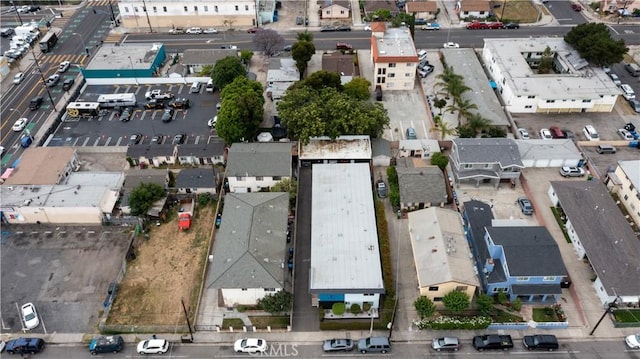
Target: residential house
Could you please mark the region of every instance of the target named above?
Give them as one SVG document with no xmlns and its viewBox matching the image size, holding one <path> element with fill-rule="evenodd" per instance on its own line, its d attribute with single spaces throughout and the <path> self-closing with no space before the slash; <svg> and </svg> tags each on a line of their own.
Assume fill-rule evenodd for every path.
<svg viewBox="0 0 640 359">
<path fill-rule="evenodd" d="M 520 153 L 514 140 L 505 138 L 457 138 L 452 141 L 452 146 L 450 156 L 450 164 L 455 181 L 458 185 L 463 182 L 468 182 L 475 183 L 477 188 L 482 183 L 491 183 L 497 188 L 501 182 L 507 181 L 514 187 L 519 180 L 521 172 L 524 167 L 520 157 Z"/>
<path fill-rule="evenodd" d="M 304 145 L 300 142 L 298 153 L 300 166 L 307 167 L 314 163 L 333 163 L 337 162 L 342 163 L 371 163 L 372 155 L 371 138 L 366 135 L 344 135 L 332 140 L 328 137 L 319 137 L 311 138 L 308 144 Z"/>
<path fill-rule="evenodd" d="M 432 300 L 436 305 L 441 306 L 443 297 L 451 291 L 461 291 L 467 293 L 471 300 L 475 295 L 476 289 L 481 286 L 476 274 L 471 251 L 466 241 L 459 213 L 452 210 L 433 207 L 426 209 L 418 210 L 408 214 L 408 224 L 413 254 L 414 266 L 416 270 L 420 296 L 425 296 Z"/>
<path fill-rule="evenodd" d="M 225 204 L 220 227 L 216 234 L 216 239 L 213 246 L 211 264 L 208 269 L 205 285 L 207 289 L 219 290 L 226 307 L 240 305 L 255 305 L 267 295 L 283 290 L 285 280 L 289 275 L 287 271 L 287 246 L 286 239 L 289 198 L 289 194 L 281 192 L 263 192 L 261 193 L 230 193 L 225 196 Z"/>
<path fill-rule="evenodd" d="M 292 144 L 287 142 L 264 142 L 262 143 L 234 143 L 228 151 L 228 158 L 225 175 L 228 182 L 228 190 L 231 192 L 257 192 L 263 190 L 267 190 L 272 186 L 285 179 L 291 179 L 292 175 Z"/>
<path fill-rule="evenodd" d="M 190 144 L 186 144 L 178 145 L 177 154 L 178 162 L 182 165 L 212 165 L 225 163 L 225 157 L 226 145 L 222 142 L 204 142 L 206 143 Z"/>
<path fill-rule="evenodd" d="M 24 185 L 52 185 L 65 183 L 70 175 L 75 171 L 80 170 L 80 162 L 78 158 L 76 149 L 72 147 L 31 147 L 24 150 L 19 161 L 15 161 L 2 175 L 2 182 L 5 186 Z"/>
<path fill-rule="evenodd" d="M 368 0 L 363 0 L 364 4 L 360 6 L 364 7 L 364 14 L 366 18 L 371 18 L 375 21 L 378 21 L 374 13 L 379 10 L 389 10 L 393 14 L 398 13 L 399 9 L 398 4 L 394 1 L 390 1 Z"/>
<path fill-rule="evenodd" d="M 416 19 L 435 19 L 437 12 L 437 1 L 408 1 L 405 5 L 405 9 L 406 13 L 414 15 Z"/>
<path fill-rule="evenodd" d="M 211 194 L 216 194 L 217 182 L 215 167 L 206 167 L 202 168 L 189 168 L 180 170 L 176 179 L 176 188 L 178 189 L 178 193 L 189 193 L 202 194 L 206 193 Z"/>
<path fill-rule="evenodd" d="M 436 166 L 416 167 L 407 167 L 397 166 L 396 169 L 398 177 L 398 183 L 400 195 L 400 206 L 403 211 L 410 211 L 437 206 L 442 206 L 448 202 L 448 197 L 445 179 L 443 172 Z"/>
<path fill-rule="evenodd" d="M 332 52 L 328 53 L 322 53 L 322 70 L 332 72 L 336 72 L 340 74 L 341 78 L 341 82 L 343 85 L 347 83 L 353 79 L 355 75 L 354 55 L 350 54 L 344 54 L 341 52 Z"/>
<path fill-rule="evenodd" d="M 430 159 L 433 153 L 440 152 L 439 144 L 437 140 L 422 139 L 412 140 L 406 140 L 401 139 L 399 142 L 398 155 L 397 157 L 402 158 L 409 157 L 426 159 Z"/>
<path fill-rule="evenodd" d="M 483 0 L 466 0 L 457 4 L 461 4 L 459 10 L 458 15 L 460 19 L 465 19 L 469 18 L 476 19 L 484 19 L 490 16 L 491 10 L 491 5 L 489 1 Z"/>
<path fill-rule="evenodd" d="M 269 59 L 269 67 L 267 73 L 267 87 L 266 92 L 271 100 L 276 100 L 280 99 L 291 85 L 300 80 L 300 75 L 293 59 L 291 58 L 281 58 L 275 57 Z"/>
<path fill-rule="evenodd" d="M 164 165 L 171 165 L 176 163 L 177 155 L 177 146 L 170 144 L 164 144 L 160 145 L 140 145 L 128 146 L 126 156 L 132 166 L 139 166 L 144 167 L 148 166 L 157 167 Z"/>
<path fill-rule="evenodd" d="M 626 160 L 624 161 L 618 161 L 618 164 L 614 172 L 608 172 L 605 180 L 605 184 L 611 193 L 615 194 L 635 223 L 637 227 L 640 227 L 640 160 Z"/>
<path fill-rule="evenodd" d="M 640 275 L 640 243 L 629 222 L 617 206 L 604 184 L 597 181 L 552 181 L 548 193 L 552 203 L 560 214 L 563 224 L 580 261 L 587 261 L 593 272 L 593 288 L 604 307 L 612 303 L 637 306 L 640 301 L 640 281 L 636 280 Z"/>
<path fill-rule="evenodd" d="M 350 2 L 346 0 L 318 0 L 317 3 L 321 9 L 319 11 L 321 19 L 350 19 Z"/>
<path fill-rule="evenodd" d="M 410 31 L 406 28 L 392 28 L 382 32 L 372 31 L 371 46 L 372 61 L 374 65 L 374 72 L 373 76 L 374 80 L 373 87 L 379 87 L 383 90 L 410 90 L 414 88 L 415 82 L 415 77 L 418 61 L 417 52 Z"/>
<path fill-rule="evenodd" d="M 211 65 L 215 65 L 220 60 L 226 57 L 238 57 L 238 50 L 230 49 L 185 49 L 181 57 L 180 62 L 181 63 L 188 68 L 188 74 L 198 74 L 202 71 L 204 66 Z"/>
<path fill-rule="evenodd" d="M 467 230 L 467 239 L 471 245 L 476 262 L 484 293 L 494 296 L 501 291 L 505 292 L 511 300 L 519 299 L 524 303 L 555 303 L 561 298 L 561 284 L 568 273 L 562 259 L 557 243 L 545 227 L 531 226 L 519 226 L 519 221 L 507 220 L 502 227 L 494 219 L 490 205 L 480 201 L 473 200 L 464 203 L 464 219 Z"/>
<path fill-rule="evenodd" d="M 393 157 L 393 155 L 391 147 L 391 143 L 387 140 L 381 137 L 377 138 L 371 139 L 372 158 L 372 166 L 386 167 L 391 165 L 391 160 Z"/>
<path fill-rule="evenodd" d="M 543 37 L 529 37 L 525 38 L 485 38 L 482 54 L 483 66 L 496 85 L 495 93 L 501 96 L 503 109 L 512 113 L 534 113 L 557 114 L 584 112 L 611 112 L 621 92 L 606 73 L 599 67 L 590 67 L 587 61 L 579 57 L 577 51 L 564 41 L 562 37 L 555 38 Z M 550 49 L 554 68 L 550 74 L 539 74 L 536 70 L 546 49 Z"/>
<path fill-rule="evenodd" d="M 170 66 L 166 73 L 167 77 L 172 78 L 183 78 L 187 76 L 189 72 L 188 73 L 188 68 L 184 65 L 180 63 L 176 63 L 176 64 Z"/>
<path fill-rule="evenodd" d="M 129 203 L 129 197 L 132 191 L 142 183 L 153 183 L 158 185 L 167 190 L 169 183 L 169 179 L 167 171 L 163 170 L 145 170 L 147 171 L 133 172 L 129 172 L 126 176 L 124 184 L 120 194 L 120 198 L 119 202 L 120 208 L 123 214 L 127 215 L 131 214 L 131 209 Z"/>
<path fill-rule="evenodd" d="M 311 295 L 312 305 L 330 309 L 334 303 L 345 303 L 348 309 L 352 304 L 358 304 L 362 309 L 366 304 L 374 309 L 379 308 L 381 295 L 385 293 L 381 266 L 380 253 L 372 191 L 370 167 L 368 163 L 318 163 L 312 165 L 311 212 L 311 243 L 309 277 L 309 291 Z M 369 315 L 377 316 L 376 310 Z"/>
</svg>

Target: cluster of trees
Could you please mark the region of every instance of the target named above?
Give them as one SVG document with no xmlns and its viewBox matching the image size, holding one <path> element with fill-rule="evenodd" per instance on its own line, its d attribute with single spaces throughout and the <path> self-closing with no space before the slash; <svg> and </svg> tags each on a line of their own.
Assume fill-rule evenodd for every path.
<svg viewBox="0 0 640 359">
<path fill-rule="evenodd" d="M 297 40 L 292 46 L 292 52 L 291 50 L 292 57 L 296 63 L 296 66 L 299 72 L 300 76 L 300 80 L 302 80 L 306 71 L 308 66 L 308 62 L 310 61 L 316 50 L 313 41 L 313 34 L 307 31 L 302 32 L 298 32 L 296 36 Z"/>
<path fill-rule="evenodd" d="M 615 40 L 613 39 L 609 30 L 604 23 L 584 23 L 573 28 L 565 35 L 564 40 L 575 48 L 584 59 L 597 65 L 602 66 L 608 66 L 622 61 L 628 50 L 623 39 Z"/>
<path fill-rule="evenodd" d="M 157 184 L 153 183 L 142 182 L 135 188 L 131 192 L 128 200 L 131 214 L 135 216 L 145 216 L 148 211 L 151 207 L 153 203 L 159 200 L 165 196 L 165 191 L 163 187 Z"/>
<path fill-rule="evenodd" d="M 284 125 L 288 131 L 289 138 L 306 144 L 311 137 L 327 136 L 333 139 L 345 134 L 378 137 L 389 123 L 388 113 L 381 104 L 369 101 L 371 84 L 366 79 L 358 78 L 351 81 L 343 86 L 339 74 L 334 72 L 318 71 L 291 86 L 278 104 L 278 112 Z"/>
<path fill-rule="evenodd" d="M 455 290 L 446 294 L 442 299 L 442 303 L 447 310 L 454 313 L 460 313 L 470 307 L 470 297 L 466 292 L 456 291 Z M 428 318 L 434 315 L 437 308 L 431 299 L 424 296 L 422 296 L 414 301 L 414 306 L 421 318 L 421 319 Z"/>
</svg>

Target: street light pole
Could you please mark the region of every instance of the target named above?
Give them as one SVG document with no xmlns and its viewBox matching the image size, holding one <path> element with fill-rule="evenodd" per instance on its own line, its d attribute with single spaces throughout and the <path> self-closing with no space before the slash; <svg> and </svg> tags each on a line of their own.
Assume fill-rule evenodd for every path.
<svg viewBox="0 0 640 359">
<path fill-rule="evenodd" d="M 14 2 L 13 0 L 11 1 L 10 2 L 11 6 L 13 6 L 14 7 L 16 11 L 17 16 L 21 26 L 24 24 L 21 18 L 20 13 L 16 7 L 15 7 Z"/>
<path fill-rule="evenodd" d="M 152 32 L 153 34 L 153 30 L 151 25 L 150 20 L 147 9 L 147 6 L 145 0 L 143 0 L 143 9 L 145 13 L 149 28 L 151 34 Z"/>
<path fill-rule="evenodd" d="M 90 56 L 90 52 L 88 47 L 87 47 L 85 42 L 81 34 L 77 33 L 72 33 L 72 35 L 79 36 L 81 40 L 82 46 L 83 44 L 84 51 L 85 51 L 87 56 Z"/>
<path fill-rule="evenodd" d="M 32 46 L 32 55 L 34 59 L 34 62 L 39 73 L 42 82 L 48 95 L 50 101 L 52 105 L 54 112 L 57 112 L 56 106 L 48 87 L 45 79 L 41 69 L 39 65 L 39 63 L 34 50 Z"/>
</svg>

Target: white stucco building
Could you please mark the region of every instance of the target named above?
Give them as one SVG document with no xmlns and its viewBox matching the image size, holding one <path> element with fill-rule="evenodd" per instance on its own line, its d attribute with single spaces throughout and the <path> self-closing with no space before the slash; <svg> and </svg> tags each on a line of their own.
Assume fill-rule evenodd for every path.
<svg viewBox="0 0 640 359">
<path fill-rule="evenodd" d="M 505 105 L 506 110 L 513 113 L 558 113 L 581 112 L 611 112 L 621 92 L 602 69 L 590 67 L 584 59 L 580 58 L 576 51 L 561 38 L 532 38 L 499 38 L 485 39 L 482 57 L 485 67 L 495 82 L 499 93 Z M 547 74 L 539 74 L 535 70 L 547 48 L 551 51 L 554 70 Z"/>
<path fill-rule="evenodd" d="M 257 192 L 262 189 L 266 189 L 285 179 L 292 178 L 292 143 L 288 142 L 265 142 L 263 143 L 234 143 L 229 150 L 228 155 L 226 171 L 226 176 L 228 184 L 228 191 L 241 193 L 244 192 Z"/>
<path fill-rule="evenodd" d="M 379 86 L 384 90 L 412 90 L 415 84 L 415 78 L 418 61 L 417 51 L 408 28 L 398 28 L 386 29 L 384 22 L 375 22 L 371 24 L 372 29 L 371 46 L 372 61 L 374 65 L 373 84 L 374 87 Z"/>
</svg>

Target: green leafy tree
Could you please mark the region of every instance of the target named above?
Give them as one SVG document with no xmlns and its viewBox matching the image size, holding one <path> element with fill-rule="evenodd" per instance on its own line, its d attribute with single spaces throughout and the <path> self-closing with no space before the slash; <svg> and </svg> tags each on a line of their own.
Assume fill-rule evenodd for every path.
<svg viewBox="0 0 640 359">
<path fill-rule="evenodd" d="M 273 185 L 270 190 L 272 192 L 289 192 L 289 205 L 291 208 L 295 207 L 295 203 L 297 194 L 297 182 L 289 178 L 285 178 Z"/>
<path fill-rule="evenodd" d="M 442 115 L 442 111 L 445 106 L 446 108 L 447 102 L 445 99 L 440 98 L 436 98 L 434 102 L 434 107 L 435 107 L 439 110 L 439 114 Z"/>
<path fill-rule="evenodd" d="M 597 65 L 602 66 L 606 66 L 621 62 L 628 50 L 623 39 L 614 40 L 606 24 L 602 23 L 584 23 L 573 28 L 565 35 L 564 40 L 575 48 L 584 59 Z"/>
<path fill-rule="evenodd" d="M 469 126 L 468 124 L 460 125 L 457 129 L 458 136 L 461 138 L 475 138 L 476 134 L 474 129 Z"/>
<path fill-rule="evenodd" d="M 538 69 L 538 73 L 541 74 L 548 74 L 552 71 L 553 67 L 553 54 L 550 47 L 548 46 L 547 46 L 542 54 L 542 57 L 539 64 Z"/>
<path fill-rule="evenodd" d="M 315 90 L 320 90 L 324 88 L 331 87 L 336 89 L 339 91 L 343 91 L 343 84 L 342 86 L 340 75 L 336 72 L 321 70 L 315 72 L 311 74 L 306 78 L 297 82 L 290 86 L 288 90 L 294 90 L 298 89 L 302 87 L 308 87 Z"/>
<path fill-rule="evenodd" d="M 240 58 L 242 63 L 245 64 L 249 64 L 249 63 L 252 58 L 254 54 L 254 52 L 250 50 L 242 50 L 240 53 Z"/>
<path fill-rule="evenodd" d="M 147 211 L 151 208 L 152 204 L 165 196 L 165 191 L 163 187 L 157 184 L 153 183 L 142 182 L 131 191 L 128 200 L 132 215 L 137 216 L 146 215 Z"/>
<path fill-rule="evenodd" d="M 238 77 L 246 77 L 246 70 L 241 61 L 238 57 L 228 56 L 218 61 L 215 65 L 213 71 L 212 77 L 215 87 L 222 90 L 226 86 L 234 81 Z"/>
<path fill-rule="evenodd" d="M 371 96 L 370 87 L 371 89 L 371 83 L 366 79 L 362 77 L 356 77 L 344 85 L 344 93 L 345 93 L 353 98 L 360 100 L 368 100 Z"/>
<path fill-rule="evenodd" d="M 266 56 L 270 57 L 274 55 L 283 49 L 284 43 L 284 37 L 274 30 L 270 29 L 263 29 L 255 33 L 252 37 L 252 41 L 255 48 L 259 51 L 263 51 Z"/>
<path fill-rule="evenodd" d="M 233 82 L 226 86 L 221 93 L 222 105 L 218 115 L 218 120 L 216 125 L 216 129 L 219 136 L 224 139 L 227 144 L 252 139 L 258 132 L 259 126 L 263 119 L 264 105 L 263 89 L 261 84 L 256 81 L 250 80 L 245 77 L 237 77 Z"/>
<path fill-rule="evenodd" d="M 310 32 L 305 30 L 304 32 L 300 32 L 296 33 L 296 37 L 297 41 L 303 41 L 312 42 L 313 40 L 313 33 Z"/>
<path fill-rule="evenodd" d="M 293 295 L 286 291 L 282 290 L 273 294 L 267 295 L 258 301 L 259 306 L 264 310 L 270 313 L 279 313 L 288 312 L 291 310 L 293 303 Z"/>
<path fill-rule="evenodd" d="M 447 110 L 451 111 L 451 113 L 458 112 L 457 120 L 458 122 L 458 127 L 460 127 L 462 117 L 463 118 L 468 118 L 471 114 L 470 110 L 478 108 L 476 104 L 471 103 L 469 99 L 460 99 L 447 107 Z"/>
<path fill-rule="evenodd" d="M 489 126 L 487 130 L 486 131 L 488 137 L 495 138 L 502 138 L 506 137 L 506 131 L 502 128 L 498 126 Z"/>
<path fill-rule="evenodd" d="M 425 296 L 421 296 L 414 301 L 414 306 L 416 310 L 422 319 L 431 317 L 435 313 L 436 309 L 435 305 L 430 298 Z"/>
<path fill-rule="evenodd" d="M 389 118 L 386 110 L 381 104 L 368 101 L 359 101 L 331 87 L 322 89 L 318 91 L 308 87 L 301 87 L 294 90 L 289 89 L 278 104 L 278 111 L 284 125 L 288 130 L 290 138 L 306 144 L 311 137 L 324 136 L 334 139 L 342 135 L 368 135 L 372 137 L 378 137 L 389 123 Z"/>
<path fill-rule="evenodd" d="M 213 64 L 209 64 L 203 66 L 199 74 L 202 76 L 211 77 L 213 73 L 214 69 L 214 65 Z"/>
<path fill-rule="evenodd" d="M 301 40 L 296 42 L 292 45 L 292 49 L 291 53 L 292 57 L 296 63 L 296 67 L 300 73 L 300 79 L 304 79 L 304 74 L 308 66 L 308 62 L 310 61 L 316 50 L 313 42 Z"/>
<path fill-rule="evenodd" d="M 449 159 L 445 155 L 440 152 L 435 152 L 431 157 L 431 164 L 437 166 L 440 170 L 444 172 L 449 162 Z"/>
<path fill-rule="evenodd" d="M 491 126 L 491 121 L 487 119 L 482 117 L 479 113 L 473 113 L 466 117 L 468 126 L 472 128 L 476 135 L 488 130 Z"/>
<path fill-rule="evenodd" d="M 388 9 L 378 9 L 373 12 L 372 17 L 377 21 L 386 21 L 391 19 L 392 17 L 391 11 Z"/>
<path fill-rule="evenodd" d="M 520 298 L 516 298 L 511 304 L 511 307 L 515 310 L 519 312 L 521 309 L 523 304 L 521 299 Z"/>
<path fill-rule="evenodd" d="M 470 304 L 470 300 L 469 295 L 465 292 L 455 290 L 448 293 L 443 297 L 442 301 L 446 309 L 452 311 L 450 312 L 459 313 L 469 308 Z"/>
<path fill-rule="evenodd" d="M 507 303 L 508 302 L 508 298 L 507 294 L 503 289 L 499 289 L 497 296 L 497 302 L 503 305 Z"/>
<path fill-rule="evenodd" d="M 492 297 L 484 293 L 479 295 L 476 298 L 476 303 L 479 311 L 481 315 L 486 316 L 490 316 L 490 315 L 493 311 L 494 307 L 493 306 L 493 299 Z"/>
</svg>

